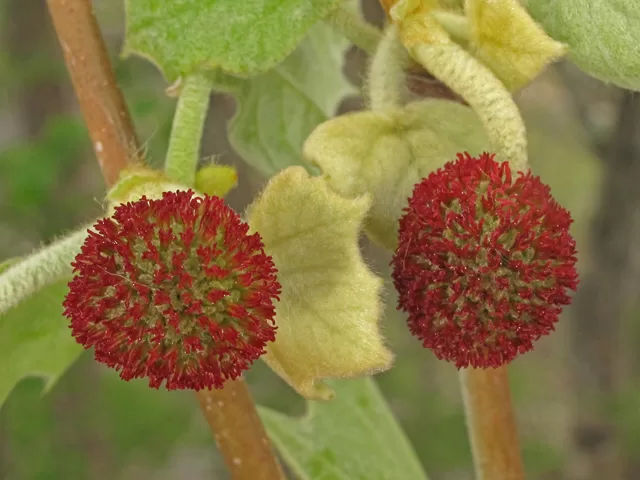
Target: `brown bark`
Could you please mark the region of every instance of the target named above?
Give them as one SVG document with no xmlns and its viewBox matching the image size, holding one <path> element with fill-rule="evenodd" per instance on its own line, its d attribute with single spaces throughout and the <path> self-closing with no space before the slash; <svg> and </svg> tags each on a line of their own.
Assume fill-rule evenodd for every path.
<svg viewBox="0 0 640 480">
<path fill-rule="evenodd" d="M 619 436 L 612 418 L 612 403 L 619 391 L 619 373 L 621 369 L 621 349 L 622 325 L 640 282 L 640 271 L 633 253 L 640 238 L 640 117 L 640 96 L 626 91 L 620 102 L 616 130 L 607 144 L 596 148 L 603 153 L 604 175 L 599 209 L 593 223 L 590 250 L 582 253 L 591 259 L 591 269 L 583 277 L 574 301 L 574 319 L 572 323 L 572 362 L 571 369 L 575 399 L 572 456 L 567 468 L 570 480 L 621 480 L 625 477 Z"/>
<path fill-rule="evenodd" d="M 511 400 L 507 366 L 498 368 L 480 369 L 469 368 L 460 371 L 461 384 L 465 409 L 467 427 L 474 461 L 477 480 L 524 480 L 525 476 L 520 450 L 516 422 Z"/>
<path fill-rule="evenodd" d="M 87 0 L 47 0 L 50 12 L 81 109 L 91 137 L 95 153 L 107 184 L 111 185 L 117 180 L 120 170 L 124 168 L 130 160 L 137 156 L 140 150 L 126 104 L 116 82 L 107 51 L 96 20 L 93 14 L 91 2 Z"/>
<path fill-rule="evenodd" d="M 210 426 L 217 444 L 224 458 L 233 480 L 284 480 L 284 475 L 275 456 L 244 379 L 240 378 L 234 381 L 227 381 L 223 389 L 202 390 L 196 393 L 199 402 L 206 419 Z"/>
</svg>

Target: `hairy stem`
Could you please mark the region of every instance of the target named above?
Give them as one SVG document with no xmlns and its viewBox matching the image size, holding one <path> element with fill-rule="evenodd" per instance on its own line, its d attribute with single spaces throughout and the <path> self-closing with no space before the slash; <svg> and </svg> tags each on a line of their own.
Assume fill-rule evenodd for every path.
<svg viewBox="0 0 640 480">
<path fill-rule="evenodd" d="M 196 393 L 203 412 L 231 474 L 233 480 L 285 480 L 284 475 L 276 458 L 252 399 L 244 380 L 240 377 L 236 380 L 226 382 L 223 389 L 202 390 Z"/>
<path fill-rule="evenodd" d="M 477 480 L 524 480 L 525 476 L 520 451 L 515 418 L 511 402 L 507 366 L 494 369 L 480 369 L 468 368 L 460 371 L 461 388 L 465 409 L 466 420 L 474 461 Z"/>
<path fill-rule="evenodd" d="M 464 99 L 478 115 L 483 123 L 492 146 L 501 161 L 509 161 L 513 170 L 527 170 L 527 139 L 525 126 L 519 110 L 511 94 L 495 75 L 486 67 L 454 42 L 432 44 L 418 43 L 410 47 L 410 53 L 423 67 Z"/>
<path fill-rule="evenodd" d="M 333 27 L 355 45 L 364 51 L 370 54 L 374 54 L 382 35 L 381 31 L 377 28 L 364 20 L 356 14 L 349 11 L 343 7 L 337 7 L 326 17 L 325 21 Z"/>
<path fill-rule="evenodd" d="M 190 186 L 194 184 L 197 166 L 199 159 L 200 144 L 209 104 L 209 98 L 212 85 L 208 78 L 200 74 L 195 74 L 187 77 L 182 86 L 173 122 L 168 152 L 166 157 L 165 170 L 168 177 L 174 181 Z"/>
<path fill-rule="evenodd" d="M 404 67 L 409 61 L 408 53 L 400 41 L 396 25 L 390 25 L 386 30 L 373 58 L 369 72 L 368 91 L 371 111 L 384 111 L 390 108 L 401 106 L 407 94 Z"/>
<path fill-rule="evenodd" d="M 72 276 L 72 263 L 75 257 L 79 253 L 87 235 L 87 227 L 83 227 L 70 235 L 48 246 L 7 268 L 0 276 L 0 314 L 1 314 L 16 306 L 26 298 L 48 285 Z"/>
<path fill-rule="evenodd" d="M 91 0 L 47 0 L 49 9 L 79 103 L 92 140 L 93 146 L 106 183 L 109 187 L 118 179 L 119 173 L 127 164 L 130 158 L 136 156 L 139 151 L 139 147 L 130 116 L 121 92 L 117 85 L 106 47 L 92 10 Z"/>
</svg>

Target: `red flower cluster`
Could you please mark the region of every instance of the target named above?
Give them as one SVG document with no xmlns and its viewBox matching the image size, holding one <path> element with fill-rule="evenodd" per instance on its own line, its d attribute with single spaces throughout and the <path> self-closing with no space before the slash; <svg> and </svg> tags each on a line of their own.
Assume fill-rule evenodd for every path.
<svg viewBox="0 0 640 480">
<path fill-rule="evenodd" d="M 569 233 L 570 213 L 558 205 L 551 196 L 550 189 L 530 173 L 520 173 L 514 181 L 508 163 L 497 164 L 493 155 L 484 153 L 477 159 L 465 153 L 416 185 L 400 223 L 398 248 L 392 260 L 394 285 L 399 293 L 399 309 L 408 313 L 408 328 L 439 358 L 455 362 L 457 367 L 497 367 L 510 361 L 518 354 L 532 349 L 532 342 L 553 330 L 562 306 L 571 303 L 567 290 L 577 288 L 575 242 Z"/>
<path fill-rule="evenodd" d="M 167 389 L 188 389 L 220 388 L 225 380 L 235 378 L 263 353 L 266 343 L 275 339 L 274 302 L 281 291 L 272 259 L 264 253 L 260 236 L 256 233 L 248 236 L 248 225 L 218 197 L 197 198 L 190 192 L 164 193 L 161 200 L 142 200 L 118 206 L 111 218 L 100 220 L 89 234 L 73 265 L 76 275 L 69 285 L 70 291 L 64 302 L 65 314 L 71 321 L 72 335 L 87 348 L 94 347 L 97 360 L 120 371 L 120 376 L 126 380 L 146 376 L 155 389 L 165 381 Z"/>
</svg>

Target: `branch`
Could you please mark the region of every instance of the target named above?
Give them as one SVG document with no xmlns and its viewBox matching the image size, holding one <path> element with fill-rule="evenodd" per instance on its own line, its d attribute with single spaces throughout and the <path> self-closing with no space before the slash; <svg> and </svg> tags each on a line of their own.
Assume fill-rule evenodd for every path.
<svg viewBox="0 0 640 480">
<path fill-rule="evenodd" d="M 117 85 L 106 47 L 93 13 L 90 0 L 47 0 L 49 9 L 79 103 L 92 140 L 93 146 L 107 186 L 111 186 L 118 178 L 120 170 L 126 166 L 130 158 L 136 156 L 139 148 L 132 122 L 121 92 Z"/>
<path fill-rule="evenodd" d="M 461 388 L 465 407 L 466 420 L 478 480 L 524 480 L 524 469 L 521 457 L 515 419 L 511 401 L 507 368 L 505 366 L 495 369 L 479 369 L 469 368 L 460 371 Z"/>
<path fill-rule="evenodd" d="M 202 390 L 196 393 L 206 419 L 209 424 L 220 451 L 234 480 L 281 480 L 285 478 L 275 456 L 244 379 L 240 378 L 234 381 L 228 380 L 223 389 Z"/>
</svg>

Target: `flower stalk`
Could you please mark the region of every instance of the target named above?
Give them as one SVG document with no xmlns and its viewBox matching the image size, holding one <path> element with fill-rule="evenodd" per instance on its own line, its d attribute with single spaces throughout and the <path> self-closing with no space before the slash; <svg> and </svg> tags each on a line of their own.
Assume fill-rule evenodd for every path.
<svg viewBox="0 0 640 480">
<path fill-rule="evenodd" d="M 199 160 L 200 144 L 209 105 L 209 98 L 211 90 L 211 81 L 204 75 L 198 73 L 188 76 L 181 87 L 179 99 L 174 117 L 165 167 L 166 176 L 176 182 L 189 186 L 193 186 Z"/>
<path fill-rule="evenodd" d="M 241 377 L 225 384 L 223 389 L 202 390 L 196 393 L 201 408 L 210 427 L 219 449 L 231 474 L 231 478 L 235 480 L 284 480 L 285 476 L 276 458 L 247 386 Z"/>
<path fill-rule="evenodd" d="M 462 369 L 459 374 L 467 427 L 471 446 L 477 480 L 524 480 L 525 476 L 520 450 L 515 417 L 512 406 L 507 367 L 505 366 L 495 369 L 478 369 L 472 368 Z"/>
</svg>

